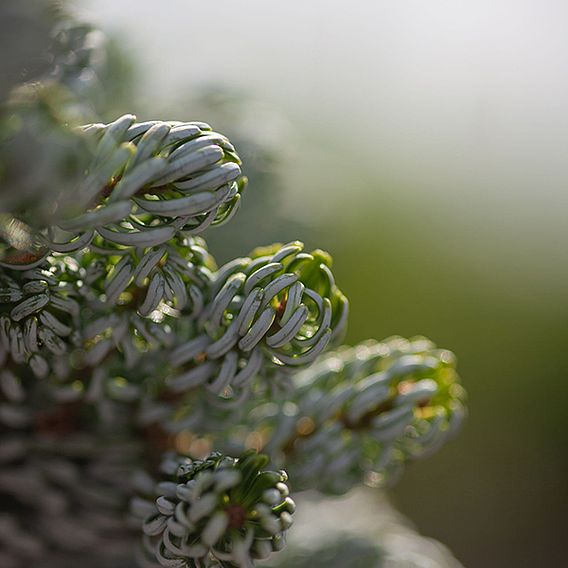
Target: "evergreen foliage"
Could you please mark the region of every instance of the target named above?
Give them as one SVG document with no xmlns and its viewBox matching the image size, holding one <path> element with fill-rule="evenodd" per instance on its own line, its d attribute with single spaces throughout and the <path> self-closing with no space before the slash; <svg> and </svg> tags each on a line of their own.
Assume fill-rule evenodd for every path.
<svg viewBox="0 0 568 568">
<path fill-rule="evenodd" d="M 464 414 L 464 392 L 458 381 L 453 355 L 422 338 L 367 342 L 352 348 L 340 346 L 347 325 L 348 303 L 334 279 L 330 254 L 318 249 L 308 253 L 301 242 L 268 245 L 218 267 L 202 235 L 236 216 L 246 185 L 238 154 L 228 139 L 203 122 L 139 121 L 129 114 L 110 122 L 80 122 L 92 112 L 88 86 L 97 82 L 96 68 L 102 59 L 102 44 L 91 27 L 59 25 L 51 41 L 51 58 L 34 82 L 14 88 L 2 108 L 0 128 L 3 150 L 0 156 L 0 501 L 0 565 L 6 568 L 29 566 L 107 566 L 129 557 L 136 547 L 141 565 L 173 567 L 237 566 L 245 568 L 283 548 L 295 505 L 289 496 L 287 470 L 292 488 L 340 494 L 365 481 L 376 486 L 395 480 L 405 462 L 436 450 L 457 430 Z"/>
</svg>

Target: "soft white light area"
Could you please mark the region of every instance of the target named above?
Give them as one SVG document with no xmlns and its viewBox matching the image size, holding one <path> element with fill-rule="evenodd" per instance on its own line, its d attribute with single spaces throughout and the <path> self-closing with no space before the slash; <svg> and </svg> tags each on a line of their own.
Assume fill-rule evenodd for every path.
<svg viewBox="0 0 568 568">
<path fill-rule="evenodd" d="M 533 257 L 545 254 L 548 262 L 561 261 L 568 230 L 565 220 L 568 203 L 568 107 L 568 3 L 561 0 L 349 0 L 297 0 L 277 1 L 263 0 L 199 2 L 192 0 L 82 0 L 82 14 L 122 37 L 142 65 L 146 96 L 177 99 L 191 88 L 211 83 L 240 88 L 280 110 L 298 131 L 296 168 L 290 168 L 290 187 L 313 207 L 301 208 L 311 215 L 321 198 L 322 179 L 332 196 L 348 187 L 350 196 L 363 196 L 376 179 L 415 205 L 438 209 L 448 227 L 454 224 L 471 243 L 488 231 Z"/>
</svg>

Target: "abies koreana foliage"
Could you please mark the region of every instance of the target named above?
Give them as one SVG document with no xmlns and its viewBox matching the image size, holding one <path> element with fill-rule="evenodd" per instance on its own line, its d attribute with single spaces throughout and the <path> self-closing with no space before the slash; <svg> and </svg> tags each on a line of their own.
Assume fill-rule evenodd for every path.
<svg viewBox="0 0 568 568">
<path fill-rule="evenodd" d="M 433 453 L 455 433 L 464 415 L 464 398 L 451 353 L 422 338 L 368 341 L 354 347 L 341 346 L 348 320 L 348 303 L 333 275 L 331 255 L 319 249 L 310 251 L 299 241 L 259 247 L 246 256 L 218 266 L 203 236 L 235 218 L 243 199 L 255 199 L 254 186 L 244 198 L 247 183 L 236 148 L 206 123 L 169 120 L 139 120 L 129 113 L 109 122 L 93 121 L 88 92 L 97 75 L 103 44 L 94 29 L 60 23 L 46 39 L 47 58 L 30 83 L 10 87 L 0 115 L 0 392 L 0 565 L 5 568 L 111 565 L 135 555 L 140 565 L 179 568 L 215 566 L 247 568 L 284 547 L 295 509 L 289 488 L 339 495 L 364 482 L 377 486 L 396 480 L 407 461 Z"/>
</svg>

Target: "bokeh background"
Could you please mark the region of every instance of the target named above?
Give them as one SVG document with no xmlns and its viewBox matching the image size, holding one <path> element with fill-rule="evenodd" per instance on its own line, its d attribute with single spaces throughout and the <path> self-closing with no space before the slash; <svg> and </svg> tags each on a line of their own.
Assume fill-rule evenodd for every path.
<svg viewBox="0 0 568 568">
<path fill-rule="evenodd" d="M 237 221 L 212 234 L 212 248 L 221 261 L 265 241 L 301 239 L 333 253 L 338 283 L 351 300 L 350 344 L 368 337 L 423 334 L 458 354 L 462 378 L 469 392 L 470 418 L 458 439 L 432 458 L 412 465 L 388 496 L 421 532 L 446 543 L 466 567 L 565 566 L 568 445 L 568 267 L 566 261 L 568 188 L 568 33 L 568 4 L 559 0 L 446 0 L 378 0 L 198 1 L 82 0 L 71 4 L 80 16 L 97 24 L 111 37 L 110 74 L 106 76 L 106 119 L 127 111 L 144 118 L 205 119 L 235 140 L 252 181 Z M 360 516 L 361 498 L 348 501 L 350 517 Z"/>
</svg>

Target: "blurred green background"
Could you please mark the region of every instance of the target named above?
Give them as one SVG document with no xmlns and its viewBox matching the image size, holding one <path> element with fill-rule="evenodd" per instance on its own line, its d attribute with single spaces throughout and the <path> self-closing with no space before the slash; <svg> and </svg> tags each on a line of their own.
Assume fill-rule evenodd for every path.
<svg viewBox="0 0 568 568">
<path fill-rule="evenodd" d="M 213 250 L 221 261 L 263 243 L 299 239 L 332 252 L 338 283 L 351 300 L 350 344 L 369 337 L 424 335 L 457 353 L 469 398 L 470 418 L 458 439 L 431 458 L 411 466 L 390 494 L 395 504 L 414 521 L 421 532 L 447 544 L 466 567 L 564 566 L 565 509 L 568 504 L 568 365 L 566 351 L 568 324 L 567 208 L 568 40 L 564 30 L 568 6 L 559 1 L 386 1 L 229 2 L 83 0 L 74 4 L 80 15 L 95 22 L 112 37 L 111 74 L 104 79 L 112 94 L 107 119 L 128 111 L 145 118 L 204 119 L 235 141 L 252 181 L 235 222 L 209 234 Z"/>
</svg>

